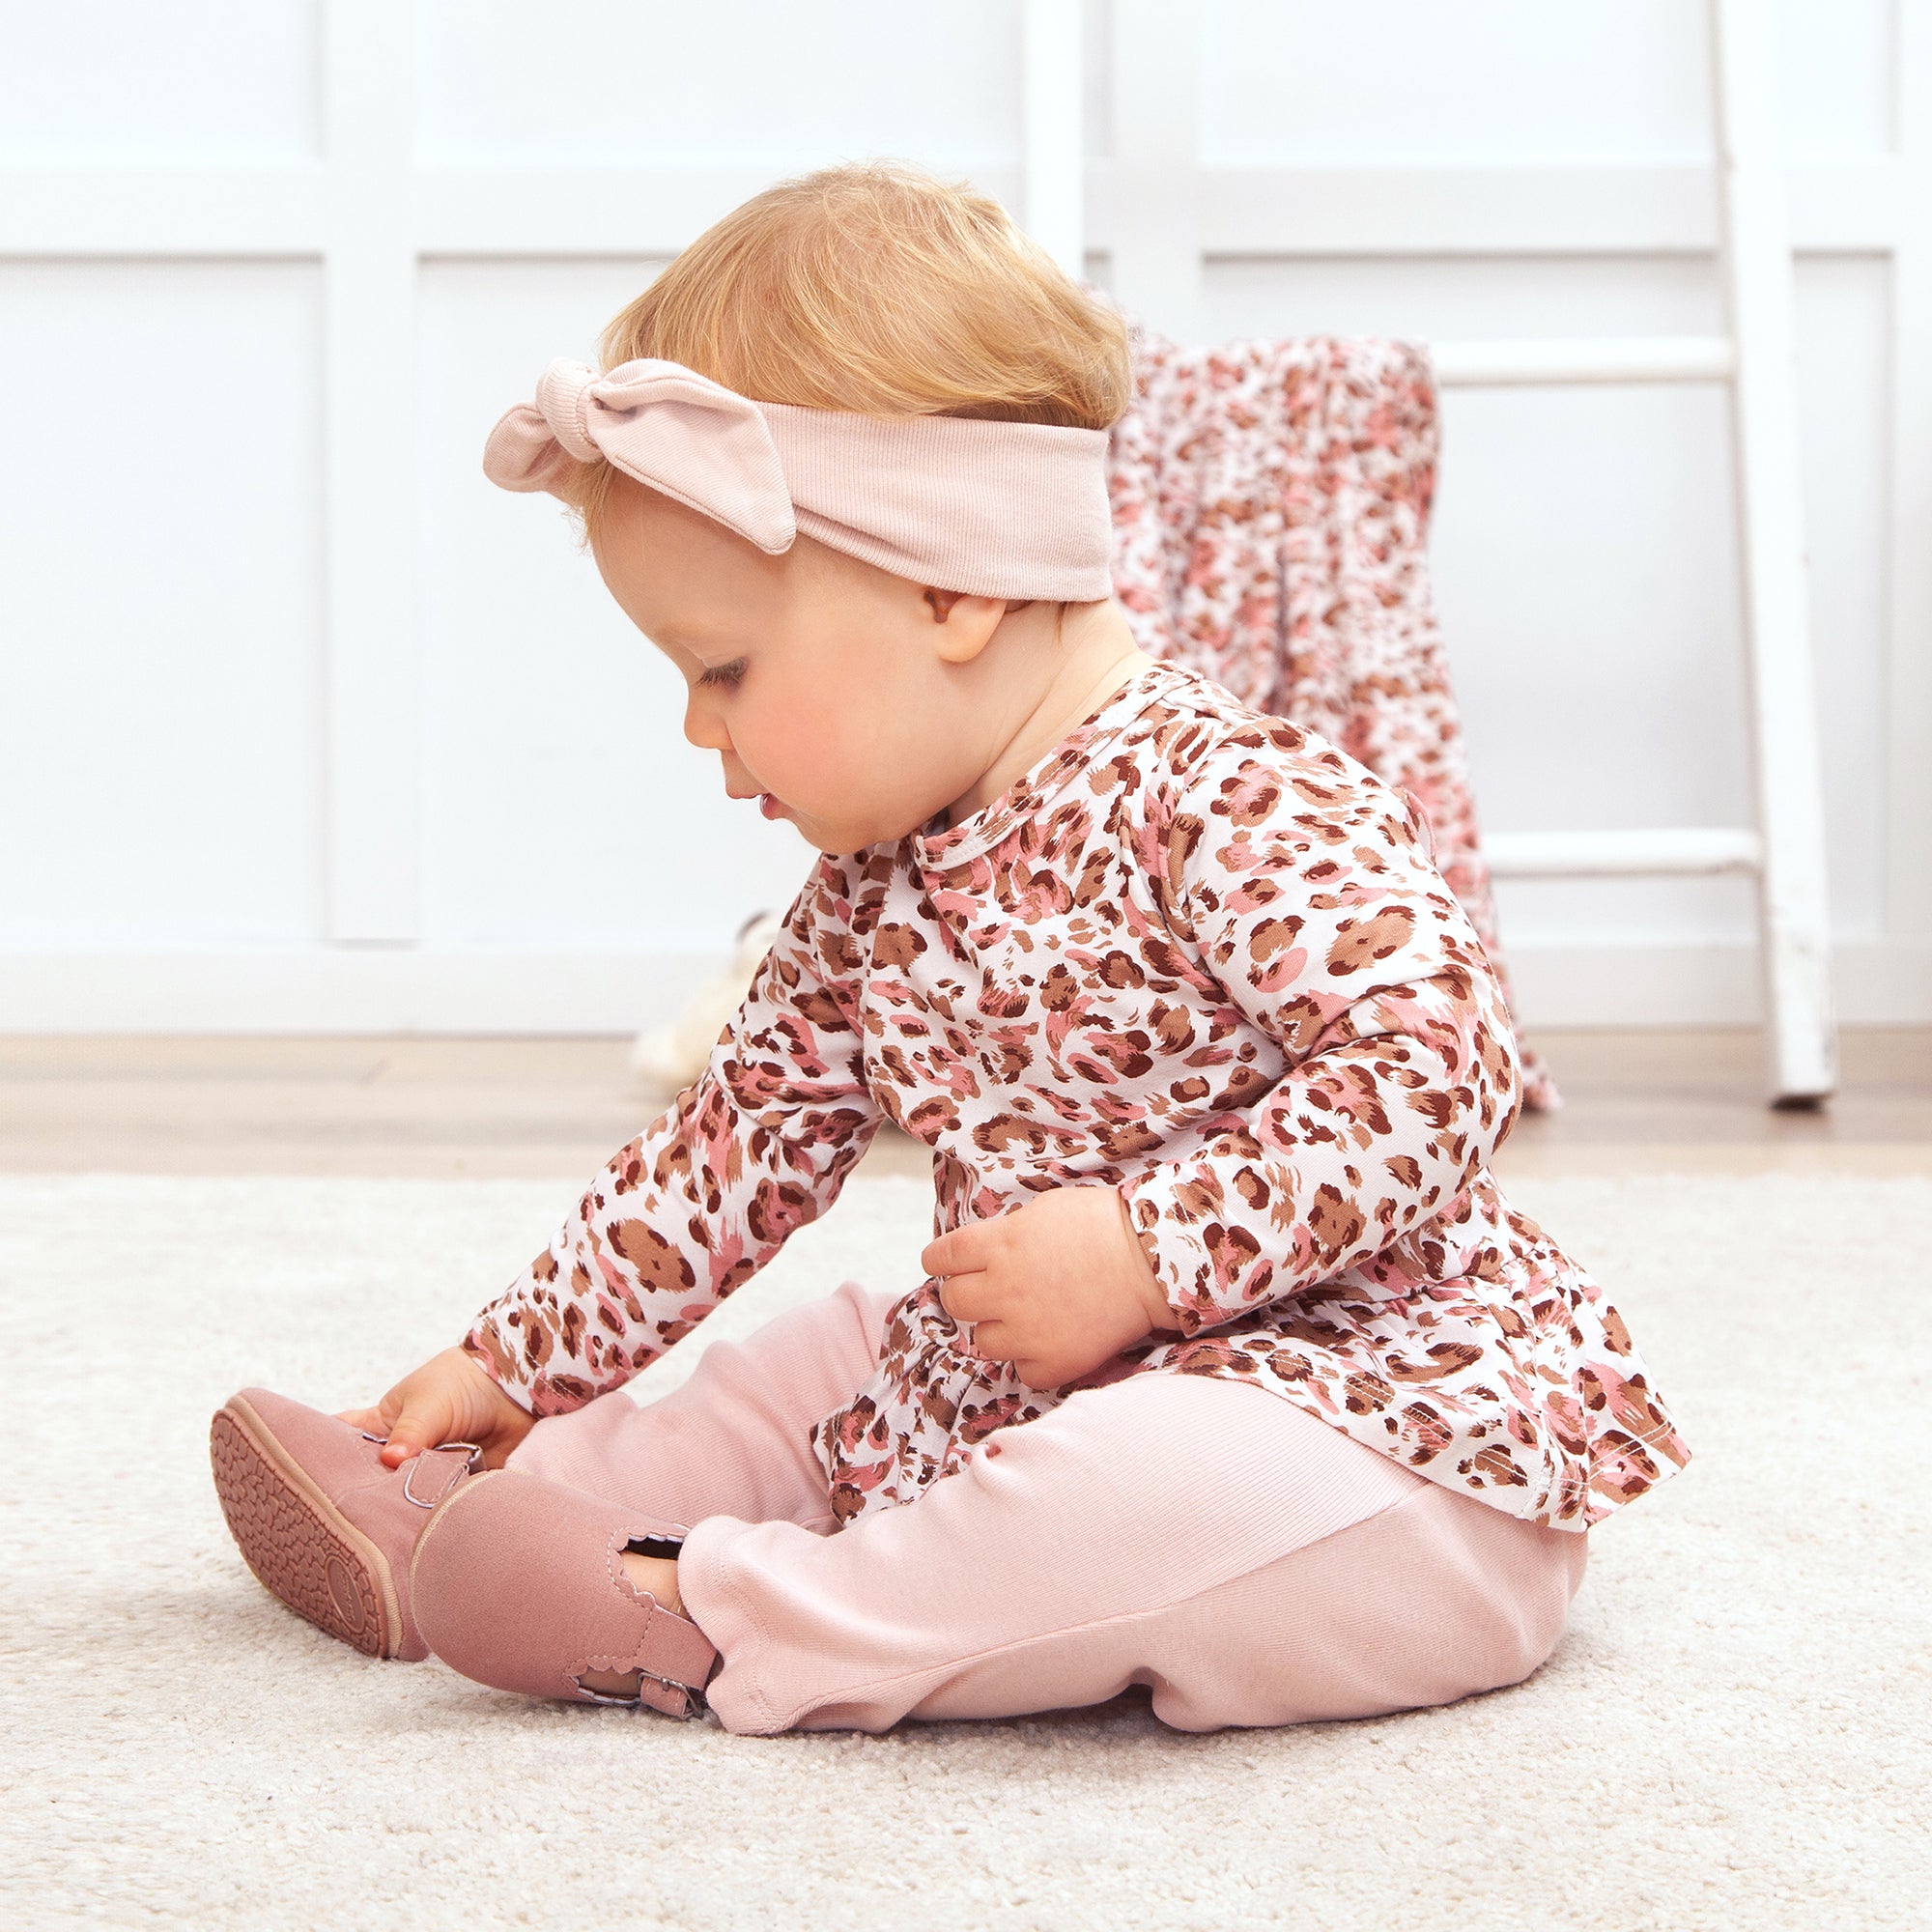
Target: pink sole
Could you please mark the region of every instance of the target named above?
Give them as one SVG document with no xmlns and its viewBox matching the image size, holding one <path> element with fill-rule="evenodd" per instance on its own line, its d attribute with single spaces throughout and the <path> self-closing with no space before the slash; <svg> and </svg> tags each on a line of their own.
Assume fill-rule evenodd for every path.
<svg viewBox="0 0 1932 1932">
<path fill-rule="evenodd" d="M 323 1631 L 373 1658 L 392 1657 L 398 1644 L 400 1614 L 390 1607 L 385 1564 L 374 1546 L 336 1511 L 285 1453 L 249 1406 L 238 1400 L 226 1405 L 212 1420 L 210 1444 L 214 1482 L 227 1523 L 251 1572 L 273 1596 Z"/>
</svg>

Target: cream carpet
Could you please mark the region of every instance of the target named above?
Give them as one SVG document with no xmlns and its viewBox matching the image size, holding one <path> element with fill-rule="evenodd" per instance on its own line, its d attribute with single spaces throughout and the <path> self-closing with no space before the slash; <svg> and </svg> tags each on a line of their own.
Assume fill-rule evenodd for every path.
<svg viewBox="0 0 1932 1932">
<path fill-rule="evenodd" d="M 249 1578 L 225 1533 L 207 1476 L 206 1418 L 234 1387 L 259 1381 L 330 1407 L 368 1397 L 456 1333 L 554 1229 L 571 1190 L 518 1182 L 0 1179 L 0 1282 L 12 1372 L 0 1592 L 0 1923 L 336 1928 L 533 1926 L 1122 1928 L 1900 1928 L 1932 1923 L 1932 1700 L 1927 1699 L 1928 1558 L 1918 1517 L 1932 1455 L 1931 1183 L 1925 1179 L 1632 1178 L 1520 1181 L 1514 1194 L 1609 1283 L 1697 1457 L 1687 1472 L 1598 1529 L 1568 1635 L 1527 1683 L 1448 1707 L 1352 1722 L 1187 1737 L 1164 1730 L 1137 1692 L 1098 1709 L 1005 1722 L 741 1740 L 715 1726 L 507 1699 L 431 1664 L 373 1665 L 294 1619 Z M 842 1279 L 910 1280 L 928 1213 L 919 1182 L 866 1178 L 687 1347 L 747 1326 Z M 689 1372 L 672 1355 L 638 1390 Z"/>
</svg>

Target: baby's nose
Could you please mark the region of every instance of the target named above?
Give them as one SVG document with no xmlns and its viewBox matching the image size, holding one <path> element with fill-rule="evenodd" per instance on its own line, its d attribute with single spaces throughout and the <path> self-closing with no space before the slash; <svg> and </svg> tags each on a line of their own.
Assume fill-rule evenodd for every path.
<svg viewBox="0 0 1932 1932">
<path fill-rule="evenodd" d="M 683 722 L 683 734 L 694 747 L 728 753 L 731 748 L 728 734 L 715 709 L 693 698 L 688 701 Z"/>
</svg>

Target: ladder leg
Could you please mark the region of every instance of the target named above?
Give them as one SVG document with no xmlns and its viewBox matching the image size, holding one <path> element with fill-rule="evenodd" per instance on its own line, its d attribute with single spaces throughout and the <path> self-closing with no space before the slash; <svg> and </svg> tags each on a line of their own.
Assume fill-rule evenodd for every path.
<svg viewBox="0 0 1932 1932">
<path fill-rule="evenodd" d="M 1792 269 L 1776 112 L 1775 20 L 1762 0 L 1711 0 L 1723 255 L 1737 363 L 1732 414 L 1740 508 L 1752 757 L 1762 858 L 1759 903 L 1774 1106 L 1807 1106 L 1819 1103 L 1836 1085 L 1836 1044 L 1832 1009 L 1824 816 L 1811 657 L 1797 425 Z"/>
</svg>

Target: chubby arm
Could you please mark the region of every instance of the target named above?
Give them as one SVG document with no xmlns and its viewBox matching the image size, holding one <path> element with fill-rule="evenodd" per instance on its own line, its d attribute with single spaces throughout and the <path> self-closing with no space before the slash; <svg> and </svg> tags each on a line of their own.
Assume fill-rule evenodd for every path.
<svg viewBox="0 0 1932 1932">
<path fill-rule="evenodd" d="M 857 953 L 850 930 L 850 862 L 822 854 L 699 1078 L 596 1176 L 551 1243 L 479 1317 L 461 1347 L 512 1399 L 537 1415 L 567 1411 L 624 1382 L 685 1334 L 772 1258 L 790 1235 L 831 1206 L 884 1118 L 865 1080 L 862 1035 L 852 1002 Z"/>
<path fill-rule="evenodd" d="M 1132 1225 L 1182 1333 L 1189 1336 L 1348 1269 L 1425 1227 L 1457 1198 L 1512 1126 L 1520 1104 L 1520 1065 L 1512 1022 L 1481 942 L 1432 862 L 1426 827 L 1414 808 L 1338 752 L 1289 728 L 1244 734 L 1209 753 L 1195 781 L 1156 817 L 1170 919 L 1247 1018 L 1280 1043 L 1291 1066 L 1253 1102 L 1226 1109 L 1198 1146 L 1122 1183 Z"/>
</svg>

